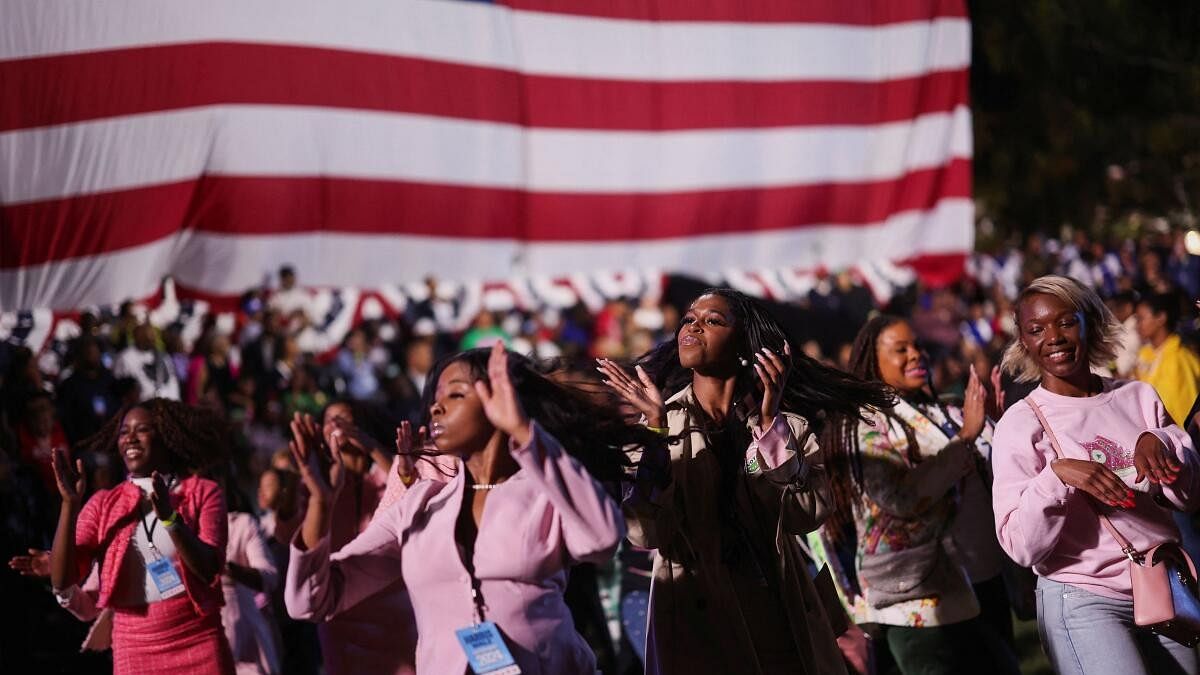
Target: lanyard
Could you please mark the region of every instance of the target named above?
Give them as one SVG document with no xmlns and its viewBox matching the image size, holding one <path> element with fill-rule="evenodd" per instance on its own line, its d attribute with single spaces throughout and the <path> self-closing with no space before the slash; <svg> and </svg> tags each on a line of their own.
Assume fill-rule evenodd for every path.
<svg viewBox="0 0 1200 675">
<path fill-rule="evenodd" d="M 146 535 L 149 548 L 156 554 L 159 553 L 153 539 L 153 535 L 158 523 L 158 517 L 155 513 L 150 525 L 146 525 L 146 518 L 143 516 L 140 520 L 140 524 Z M 174 483 L 174 477 L 167 478 L 168 491 Z M 152 505 L 150 512 L 154 513 Z"/>
<path fill-rule="evenodd" d="M 957 435 L 961 428 L 960 426 L 956 424 L 950 416 L 948 411 L 942 404 L 938 403 L 937 407 L 942 416 L 943 420 L 941 423 L 935 422 L 942 432 L 949 440 L 953 440 Z"/>
<path fill-rule="evenodd" d="M 481 583 L 474 573 L 473 565 L 467 570 L 470 577 L 471 585 L 472 599 L 475 605 L 477 617 L 476 625 L 485 621 L 486 619 L 485 615 L 487 608 L 482 596 L 481 589 Z"/>
</svg>

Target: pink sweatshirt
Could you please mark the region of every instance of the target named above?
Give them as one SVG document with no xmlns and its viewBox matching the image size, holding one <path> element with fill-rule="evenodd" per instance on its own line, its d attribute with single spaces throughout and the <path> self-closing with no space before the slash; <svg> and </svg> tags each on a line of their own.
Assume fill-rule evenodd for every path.
<svg viewBox="0 0 1200 675">
<path fill-rule="evenodd" d="M 1031 565 L 1038 575 L 1116 599 L 1132 599 L 1127 557 L 1087 503 L 1088 494 L 1062 483 L 1049 464 L 1057 455 L 1029 405 L 1023 401 L 1013 405 L 997 424 L 993 442 L 993 503 L 1000 546 L 1020 565 Z M 1132 465 L 1132 454 L 1142 433 L 1150 433 L 1159 438 L 1184 466 L 1174 484 L 1162 487 L 1163 494 L 1176 508 L 1189 510 L 1196 505 L 1200 479 L 1197 456 L 1185 431 L 1171 423 L 1155 390 L 1145 383 L 1105 380 L 1103 393 L 1093 397 L 1075 398 L 1054 394 L 1039 386 L 1030 395 L 1041 407 L 1067 458 L 1101 460 L 1115 472 Z M 1092 499 L 1093 505 L 1107 513 L 1114 526 L 1140 550 L 1180 538 L 1169 511 L 1159 507 L 1147 493 L 1137 492 L 1134 509 L 1115 509 Z"/>
<path fill-rule="evenodd" d="M 577 461 L 535 422 L 530 444 L 510 450 L 521 469 L 489 494 L 475 545 L 474 564 L 489 619 L 499 625 L 523 674 L 567 675 L 596 672 L 593 651 L 576 631 L 563 597 L 569 567 L 575 562 L 601 562 L 611 557 L 624 533 L 619 507 Z M 384 512 L 358 537 L 331 556 L 328 538 L 305 552 L 292 545 L 284 599 L 292 617 L 322 621 L 347 610 L 401 578 L 408 584 L 420 638 L 415 658 L 418 673 L 466 673 L 467 660 L 454 631 L 473 624 L 475 615 L 471 583 L 455 542 L 455 524 L 463 504 L 465 474 L 461 470 L 449 484 L 430 480 L 419 481 L 392 507 Z M 376 617 L 385 627 L 389 617 Z"/>
</svg>

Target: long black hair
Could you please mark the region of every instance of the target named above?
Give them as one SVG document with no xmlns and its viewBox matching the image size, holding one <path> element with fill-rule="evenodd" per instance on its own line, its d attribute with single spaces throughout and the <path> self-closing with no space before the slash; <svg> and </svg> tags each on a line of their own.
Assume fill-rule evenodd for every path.
<svg viewBox="0 0 1200 675">
<path fill-rule="evenodd" d="M 538 423 L 561 443 L 564 449 L 577 460 L 600 482 L 627 481 L 632 464 L 623 449 L 629 446 L 645 447 L 663 441 L 658 435 L 624 417 L 616 406 L 601 405 L 584 390 L 563 383 L 549 376 L 556 367 L 551 363 L 542 364 L 510 351 L 508 355 L 508 371 L 514 388 L 527 416 Z M 488 383 L 487 367 L 491 348 L 469 350 L 444 357 L 434 365 L 427 377 L 422 397 L 422 424 L 428 426 L 438 381 L 443 371 L 453 363 L 463 363 L 474 378 Z"/>
<path fill-rule="evenodd" d="M 844 417 L 828 428 L 822 436 L 822 445 L 825 449 L 825 466 L 829 480 L 832 502 L 831 514 L 825 526 L 831 539 L 838 542 L 852 520 L 854 503 L 861 496 L 863 476 L 861 450 L 858 438 L 858 418 Z M 868 320 L 862 327 L 854 340 L 848 365 L 850 374 L 863 380 L 882 383 L 878 357 L 878 339 L 883 331 L 898 324 L 907 323 L 906 319 L 894 315 L 880 314 Z M 919 446 L 915 438 L 915 431 L 909 424 L 894 413 L 894 407 L 890 405 L 877 408 L 887 419 L 898 423 L 906 436 L 910 462 L 919 461 Z M 935 402 L 931 391 L 918 393 L 909 399 L 918 402 Z"/>
<path fill-rule="evenodd" d="M 816 433 L 829 423 L 836 425 L 843 419 L 858 421 L 864 407 L 881 408 L 892 405 L 893 394 L 886 386 L 854 377 L 815 361 L 793 347 L 791 370 L 782 392 L 779 410 L 803 416 Z M 718 464 L 719 474 L 716 497 L 722 530 L 722 559 L 732 563 L 750 549 L 749 541 L 732 505 L 750 437 L 744 421 L 736 415 L 729 415 L 722 421 L 711 420 L 699 405 L 687 411 L 700 424 L 694 429 L 685 429 L 684 434 L 697 431 L 703 435 Z M 738 356 L 753 364 L 756 353 L 766 348 L 782 356 L 784 342 L 796 345 L 762 303 L 746 294 L 727 288 L 709 288 L 700 296 L 713 295 L 725 299 L 735 320 L 735 348 Z M 663 343 L 637 360 L 658 386 L 665 400 L 692 383 L 693 372 L 680 364 L 677 339 L 682 325 L 676 330 L 675 339 Z M 753 368 L 745 367 L 738 373 L 733 400 L 740 401 L 752 394 L 757 401 L 757 376 Z"/>
<path fill-rule="evenodd" d="M 782 355 L 785 340 L 792 348 L 792 369 L 782 392 L 781 410 L 803 416 L 816 431 L 830 418 L 841 417 L 859 418 L 863 406 L 878 408 L 891 406 L 893 393 L 876 383 L 867 382 L 822 364 L 803 354 L 763 304 L 755 298 L 730 288 L 709 288 L 700 295 L 716 295 L 726 301 L 736 321 L 737 334 L 736 347 L 737 353 L 753 363 L 754 354 L 765 348 Z M 677 339 L 682 326 L 676 329 L 675 339 L 665 342 L 636 360 L 653 379 L 666 399 L 692 383 L 692 371 L 680 365 Z M 745 367 L 739 375 L 734 400 L 739 400 L 756 391 L 757 377 L 752 367 Z"/>
</svg>

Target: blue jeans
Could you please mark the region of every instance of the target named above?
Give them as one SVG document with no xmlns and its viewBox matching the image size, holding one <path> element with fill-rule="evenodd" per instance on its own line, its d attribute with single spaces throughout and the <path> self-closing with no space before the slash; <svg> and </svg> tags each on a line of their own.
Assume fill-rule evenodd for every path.
<svg viewBox="0 0 1200 675">
<path fill-rule="evenodd" d="M 1114 600 L 1082 589 L 1039 577 L 1036 591 L 1039 631 L 1043 645 L 1056 672 L 1062 675 L 1198 675 L 1200 668 L 1195 650 L 1135 626 L 1131 601 Z"/>
</svg>

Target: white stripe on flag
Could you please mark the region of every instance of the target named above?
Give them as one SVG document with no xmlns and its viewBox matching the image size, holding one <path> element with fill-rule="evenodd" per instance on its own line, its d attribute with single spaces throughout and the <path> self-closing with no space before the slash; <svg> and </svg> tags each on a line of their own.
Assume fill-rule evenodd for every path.
<svg viewBox="0 0 1200 675">
<path fill-rule="evenodd" d="M 0 60 L 152 45 L 215 41 L 279 44 L 382 53 L 540 74 L 639 80 L 831 80 L 874 81 L 909 77 L 932 71 L 968 67 L 970 56 L 970 26 L 965 18 L 945 18 L 880 26 L 715 22 L 651 22 L 520 11 L 482 3 L 435 0 L 360 0 L 350 5 L 314 0 L 213 0 L 193 4 L 155 0 L 6 0 L 0 31 Z"/>
<path fill-rule="evenodd" d="M 928 211 L 899 213 L 878 224 L 861 226 L 817 226 L 786 230 L 629 243 L 620 241 L 573 244 L 531 243 L 520 248 L 512 241 L 314 233 L 258 236 L 186 232 L 154 243 L 103 255 L 0 271 L 0 310 L 27 306 L 66 309 L 113 302 L 114 298 L 143 297 L 155 291 L 162 276 L 171 272 L 180 284 L 220 295 L 234 295 L 261 283 L 263 272 L 288 262 L 304 270 L 306 284 L 317 286 L 360 286 L 369 275 L 373 285 L 418 282 L 432 269 L 458 270 L 456 278 L 501 279 L 533 272 L 540 276 L 568 276 L 580 270 L 652 268 L 686 270 L 692 273 L 725 269 L 733 260 L 747 268 L 842 268 L 859 262 L 864 251 L 886 251 L 889 258 L 900 259 L 923 254 L 957 253 L 971 249 L 973 232 L 962 224 L 973 221 L 973 201 L 948 197 Z"/>
<path fill-rule="evenodd" d="M 916 170 L 939 167 L 956 158 L 970 158 L 972 141 L 969 109 L 961 106 L 951 113 L 933 113 L 907 121 L 869 126 L 841 126 L 648 132 L 530 129 L 503 124 L 417 115 L 307 107 L 250 105 L 213 107 L 128 116 L 0 134 L 0 202 L 13 204 L 174 182 L 203 174 L 253 176 L 332 176 L 522 189 L 533 191 L 644 193 L 888 180 Z"/>
</svg>

